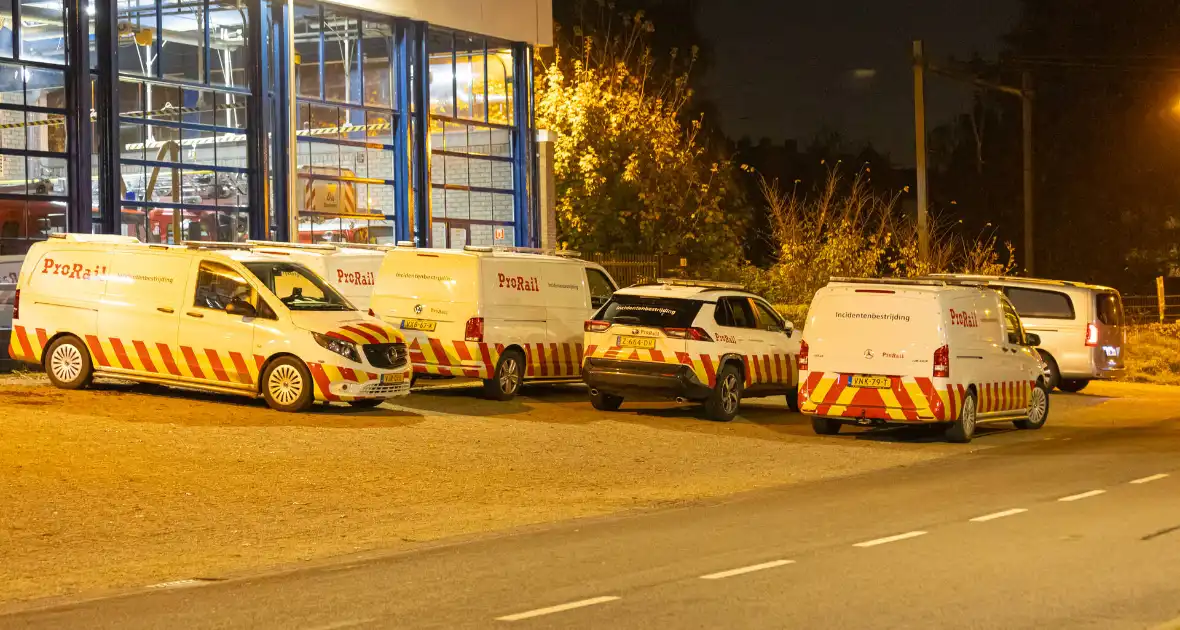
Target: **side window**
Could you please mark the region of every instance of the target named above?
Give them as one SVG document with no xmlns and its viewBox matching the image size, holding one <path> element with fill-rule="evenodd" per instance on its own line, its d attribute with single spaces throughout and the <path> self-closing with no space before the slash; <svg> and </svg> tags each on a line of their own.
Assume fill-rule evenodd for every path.
<svg viewBox="0 0 1180 630">
<path fill-rule="evenodd" d="M 785 329 L 784 320 L 767 304 L 759 300 L 753 300 L 757 310 L 758 326 L 760 329 L 769 331 L 780 332 Z"/>
<path fill-rule="evenodd" d="M 199 268 L 193 306 L 217 310 L 224 310 L 235 299 L 242 299 L 257 307 L 258 302 L 256 293 L 242 275 L 224 264 L 206 260 L 201 262 Z"/>
<path fill-rule="evenodd" d="M 728 312 L 729 320 L 728 326 L 739 328 L 757 328 L 757 320 L 748 298 L 730 298 L 723 298 L 718 301 L 719 305 Z"/>
<path fill-rule="evenodd" d="M 596 309 L 600 308 L 607 303 L 614 293 L 615 288 L 607 276 L 599 270 L 591 268 L 586 268 L 587 282 L 591 298 L 591 304 L 592 308 Z"/>
<path fill-rule="evenodd" d="M 714 315 L 714 320 L 719 326 L 728 327 L 734 327 L 733 318 L 729 305 L 729 301 L 725 299 L 720 299 L 716 304 Z"/>
<path fill-rule="evenodd" d="M 1006 287 L 1004 292 L 1017 312 L 1021 317 L 1071 320 L 1075 318 L 1074 306 L 1068 295 L 1059 292 L 1015 287 Z"/>
<path fill-rule="evenodd" d="M 1009 344 L 1018 345 L 1025 345 L 1025 337 L 1022 325 L 1020 319 L 1015 310 L 1006 300 L 1003 304 L 1005 327 Z"/>
</svg>

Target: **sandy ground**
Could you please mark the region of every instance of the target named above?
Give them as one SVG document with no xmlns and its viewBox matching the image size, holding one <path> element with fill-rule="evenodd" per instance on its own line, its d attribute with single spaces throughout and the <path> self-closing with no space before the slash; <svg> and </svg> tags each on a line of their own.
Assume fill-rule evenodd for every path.
<svg viewBox="0 0 1180 630">
<path fill-rule="evenodd" d="M 401 405 L 361 412 L 338 406 L 300 415 L 273 413 L 263 403 L 149 387 L 108 384 L 94 391 L 57 391 L 36 377 L 0 379 L 0 602 L 101 591 L 188 578 L 212 578 L 365 550 L 406 548 L 418 542 L 556 520 L 679 503 L 753 489 L 854 474 L 967 452 L 969 448 L 920 439 L 813 436 L 805 419 L 784 409 L 779 401 L 754 401 L 737 421 L 725 425 L 703 421 L 692 408 L 657 405 L 611 414 L 592 411 L 582 389 L 538 386 L 510 404 L 479 400 L 471 389 L 453 388 L 414 394 Z M 1103 385 L 1096 392 L 1139 396 L 1172 395 L 1160 387 Z M 1077 422 L 1106 423 L 1100 398 L 1079 407 Z"/>
</svg>

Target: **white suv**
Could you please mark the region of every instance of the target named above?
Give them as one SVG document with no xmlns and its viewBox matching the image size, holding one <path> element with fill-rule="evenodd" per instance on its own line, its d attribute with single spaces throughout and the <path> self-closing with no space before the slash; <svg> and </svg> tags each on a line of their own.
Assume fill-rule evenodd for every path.
<svg viewBox="0 0 1180 630">
<path fill-rule="evenodd" d="M 585 326 L 585 356 L 582 368 L 583 379 L 590 388 L 590 401 L 597 410 L 616 411 L 624 400 L 668 399 L 703 402 L 708 418 L 725 422 L 737 415 L 742 396 L 786 395 L 789 407 L 797 409 L 798 367 L 797 362 L 801 335 L 763 299 L 742 289 L 738 284 L 660 279 L 659 283 L 618 290 Z"/>
</svg>

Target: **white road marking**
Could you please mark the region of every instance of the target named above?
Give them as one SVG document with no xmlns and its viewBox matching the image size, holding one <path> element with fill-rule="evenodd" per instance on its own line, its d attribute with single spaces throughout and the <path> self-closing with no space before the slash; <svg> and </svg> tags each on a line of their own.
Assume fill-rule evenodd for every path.
<svg viewBox="0 0 1180 630">
<path fill-rule="evenodd" d="M 1094 490 L 1057 499 L 1060 502 L 1071 502 L 1093 497 L 1101 495 L 1106 493 L 1106 490 Z"/>
<path fill-rule="evenodd" d="M 700 576 L 700 579 L 713 580 L 722 579 L 739 575 L 787 565 L 794 564 L 794 560 L 778 560 L 734 569 L 705 575 Z"/>
<path fill-rule="evenodd" d="M 1134 484 L 1143 484 L 1164 479 L 1170 476 L 1167 474 L 1158 474 L 1138 479 L 1128 482 Z"/>
<path fill-rule="evenodd" d="M 368 618 L 364 619 L 361 619 L 342 621 L 314 627 L 308 630 L 340 630 L 344 628 L 350 628 L 376 621 L 376 618 Z"/>
<path fill-rule="evenodd" d="M 1029 511 L 1026 509 L 1018 508 L 1006 510 L 970 519 L 971 522 L 986 522 L 1023 513 Z"/>
<path fill-rule="evenodd" d="M 185 587 L 197 585 L 206 581 L 193 579 L 181 579 L 172 581 L 164 582 L 147 586 L 146 588 L 155 589 L 164 589 Z"/>
<path fill-rule="evenodd" d="M 854 544 L 853 546 L 863 548 L 867 548 L 890 543 L 905 540 L 922 536 L 928 533 L 925 531 L 913 531 L 896 535 L 872 540 Z"/>
<path fill-rule="evenodd" d="M 604 603 L 619 600 L 621 597 L 613 596 L 602 596 L 594 598 L 582 600 L 505 616 L 496 618 L 499 621 L 517 621 L 546 615 Z"/>
</svg>

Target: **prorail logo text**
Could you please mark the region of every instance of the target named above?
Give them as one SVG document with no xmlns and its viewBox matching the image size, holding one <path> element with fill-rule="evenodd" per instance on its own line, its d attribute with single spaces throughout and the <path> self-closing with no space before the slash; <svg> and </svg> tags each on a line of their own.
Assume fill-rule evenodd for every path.
<svg viewBox="0 0 1180 630">
<path fill-rule="evenodd" d="M 528 292 L 540 292 L 539 283 L 538 279 L 535 277 L 526 278 L 522 276 L 507 276 L 500 272 L 498 275 L 499 288 L 508 288 Z"/>
</svg>

